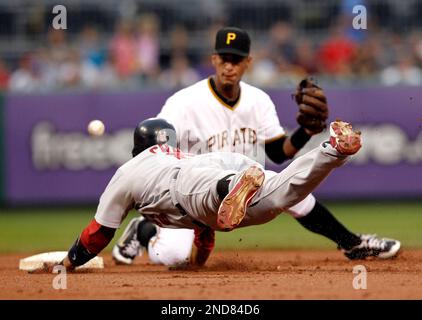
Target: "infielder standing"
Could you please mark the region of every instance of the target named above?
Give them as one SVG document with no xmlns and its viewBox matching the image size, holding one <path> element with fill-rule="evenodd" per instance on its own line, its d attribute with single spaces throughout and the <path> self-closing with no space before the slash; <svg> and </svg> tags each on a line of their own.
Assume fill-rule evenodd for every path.
<svg viewBox="0 0 422 320">
<path fill-rule="evenodd" d="M 279 164 L 293 157 L 309 140 L 312 135 L 320 133 L 325 127 L 325 121 L 328 117 L 328 110 L 324 93 L 321 89 L 309 82 L 302 82 L 296 93 L 296 100 L 299 106 L 297 120 L 300 126 L 289 137 L 280 125 L 274 104 L 269 96 L 261 90 L 241 81 L 242 76 L 251 63 L 249 35 L 243 30 L 236 28 L 223 28 L 216 34 L 215 52 L 212 56 L 212 62 L 215 69 L 214 75 L 176 93 L 167 100 L 158 117 L 165 119 L 175 126 L 180 147 L 185 152 L 197 154 L 219 151 L 237 152 L 263 163 L 266 156 L 274 162 Z M 187 263 L 196 249 L 194 243 L 195 238 L 194 231 L 187 229 L 170 229 L 157 227 L 141 217 L 132 220 L 119 240 L 113 250 L 113 257 L 118 263 L 131 264 L 140 250 L 147 249 L 151 262 L 172 265 Z M 335 242 L 348 258 L 355 259 L 370 257 L 388 258 L 394 256 L 400 248 L 400 242 L 377 238 L 375 235 L 358 235 L 349 231 L 320 203 L 310 194 L 297 204 L 284 210 L 292 215 L 306 229 L 324 236 Z"/>
<path fill-rule="evenodd" d="M 353 131 L 350 124 L 340 121 L 333 122 L 330 126 L 330 140 L 293 161 L 289 166 L 279 173 L 262 169 L 260 164 L 239 153 L 216 152 L 186 158 L 183 153 L 171 143 L 176 141 L 168 138 L 174 134 L 174 127 L 162 119 L 152 118 L 140 124 L 142 130 L 140 134 L 135 130 L 134 158 L 125 163 L 117 170 L 101 196 L 95 217 L 78 237 L 61 264 L 70 269 L 84 264 L 103 250 L 111 240 L 129 211 L 134 208 L 142 214 L 146 220 L 168 228 L 187 228 L 194 229 L 196 253 L 190 262 L 202 266 L 208 257 L 213 241 L 214 230 L 226 231 L 236 228 L 262 224 L 272 220 L 281 212 L 303 200 L 325 179 L 332 170 L 344 164 L 349 156 L 357 152 L 361 147 L 360 133 Z M 388 245 L 395 246 L 395 240 Z"/>
</svg>

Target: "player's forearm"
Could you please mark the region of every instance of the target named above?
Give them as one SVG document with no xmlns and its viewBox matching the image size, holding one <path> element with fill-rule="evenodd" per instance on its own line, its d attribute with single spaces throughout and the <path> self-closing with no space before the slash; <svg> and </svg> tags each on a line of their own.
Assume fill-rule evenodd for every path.
<svg viewBox="0 0 422 320">
<path fill-rule="evenodd" d="M 293 146 L 292 142 L 291 141 L 291 137 L 287 137 L 284 142 L 283 147 L 283 151 L 287 159 L 290 159 L 294 157 L 299 150 Z"/>
<path fill-rule="evenodd" d="M 284 145 L 287 138 L 286 136 L 283 136 L 273 141 L 265 143 L 265 149 L 266 155 L 269 159 L 275 163 L 280 164 L 287 160 L 291 158 L 290 156 L 286 155 L 285 151 L 284 150 Z"/>
<path fill-rule="evenodd" d="M 311 136 L 304 128 L 300 127 L 296 129 L 292 135 L 288 137 L 284 136 L 276 140 L 270 142 L 265 145 L 266 156 L 267 155 L 269 159 L 278 164 L 280 164 L 289 159 L 293 158 L 296 154 L 309 140 Z"/>
<path fill-rule="evenodd" d="M 304 128 L 303 127 L 299 127 L 299 128 L 295 130 L 293 134 L 286 139 L 283 146 L 284 151 L 288 156 L 293 157 L 298 151 L 304 147 L 306 143 L 310 140 L 312 135 Z"/>
<path fill-rule="evenodd" d="M 190 264 L 197 266 L 203 266 L 206 262 L 210 255 L 215 245 L 215 231 L 210 228 L 203 228 L 199 229 L 195 229 L 195 236 L 190 259 Z"/>
<path fill-rule="evenodd" d="M 93 258 L 105 248 L 109 243 L 113 237 L 116 229 L 106 227 L 101 225 L 94 219 L 93 219 L 87 227 L 83 230 L 81 234 L 70 249 L 67 256 L 62 263 L 65 267 L 71 269 L 84 264 Z"/>
<path fill-rule="evenodd" d="M 190 259 L 190 264 L 194 266 L 204 266 L 210 255 L 212 251 L 212 249 L 197 248 L 195 245 L 191 247 L 193 248 L 192 249 Z"/>
</svg>

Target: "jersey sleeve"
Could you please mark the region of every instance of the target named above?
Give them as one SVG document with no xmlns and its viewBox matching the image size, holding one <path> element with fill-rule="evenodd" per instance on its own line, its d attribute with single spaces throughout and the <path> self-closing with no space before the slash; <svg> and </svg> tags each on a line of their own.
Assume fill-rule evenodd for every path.
<svg viewBox="0 0 422 320">
<path fill-rule="evenodd" d="M 165 103 L 157 117 L 164 119 L 175 127 L 177 133 L 181 132 L 184 124 L 184 114 L 182 106 L 182 102 L 181 102 L 179 97 L 174 95 L 167 99 Z"/>
<path fill-rule="evenodd" d="M 128 213 L 133 207 L 133 198 L 128 188 L 126 188 L 124 184 L 128 183 L 126 175 L 119 169 L 112 178 L 101 196 L 95 217 L 95 220 L 100 224 L 106 227 L 117 229 Z"/>
<path fill-rule="evenodd" d="M 278 117 L 274 103 L 271 99 L 267 94 L 263 93 L 260 103 L 260 111 L 262 114 L 258 128 L 258 132 L 257 135 L 258 141 L 264 141 L 267 143 L 275 140 L 285 135 L 286 133 L 284 129 L 281 125 Z"/>
</svg>

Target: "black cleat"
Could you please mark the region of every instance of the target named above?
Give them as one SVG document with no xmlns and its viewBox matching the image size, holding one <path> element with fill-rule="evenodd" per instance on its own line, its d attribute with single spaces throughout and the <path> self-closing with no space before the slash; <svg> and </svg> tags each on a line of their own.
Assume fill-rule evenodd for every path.
<svg viewBox="0 0 422 320">
<path fill-rule="evenodd" d="M 361 234 L 360 237 L 362 242 L 351 249 L 347 250 L 342 249 L 346 257 L 352 260 L 364 259 L 368 257 L 373 257 L 383 259 L 387 259 L 392 258 L 396 256 L 401 247 L 400 241 L 392 239 L 383 238 L 379 238 L 373 234 Z"/>
<path fill-rule="evenodd" d="M 138 217 L 140 218 L 135 218 L 130 221 L 124 232 L 117 242 L 112 251 L 112 256 L 117 264 L 125 264 L 129 265 L 133 263 L 133 261 L 140 253 L 142 254 L 145 248 L 142 246 L 138 240 L 138 235 L 137 235 L 139 223 L 145 219 L 144 217 Z"/>
</svg>

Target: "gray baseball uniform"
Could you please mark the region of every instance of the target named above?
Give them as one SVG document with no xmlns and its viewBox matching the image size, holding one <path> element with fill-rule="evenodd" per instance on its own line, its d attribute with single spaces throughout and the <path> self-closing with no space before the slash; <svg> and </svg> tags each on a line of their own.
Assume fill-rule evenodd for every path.
<svg viewBox="0 0 422 320">
<path fill-rule="evenodd" d="M 219 231 L 216 216 L 220 202 L 216 188 L 217 182 L 230 173 L 235 174 L 228 188 L 231 189 L 245 169 L 252 165 L 260 165 L 242 154 L 219 152 L 201 155 L 190 158 L 183 158 L 174 148 L 154 146 L 146 150 L 120 167 L 102 194 L 95 218 L 100 224 L 112 228 L 118 228 L 129 210 L 135 208 L 149 219 L 164 227 L 177 228 L 194 228 L 201 223 Z M 335 168 L 343 164 L 347 160 L 328 144 L 324 144 L 296 159 L 285 169 L 279 173 L 266 170 L 264 184 L 254 198 L 240 227 L 265 223 L 273 219 L 286 208 L 290 207 L 302 200 Z"/>
</svg>

